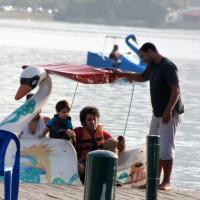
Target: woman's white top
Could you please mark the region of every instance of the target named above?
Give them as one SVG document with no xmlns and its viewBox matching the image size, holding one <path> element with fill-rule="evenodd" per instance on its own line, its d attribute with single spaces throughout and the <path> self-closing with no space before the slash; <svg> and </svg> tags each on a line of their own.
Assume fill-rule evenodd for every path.
<svg viewBox="0 0 200 200">
<path fill-rule="evenodd" d="M 40 117 L 36 130 L 34 134 L 31 133 L 29 128 L 29 124 L 25 125 L 24 129 L 23 127 L 21 138 L 40 138 L 38 137 L 42 136 L 43 131 L 46 127 L 45 120 L 44 122 L 44 118 L 45 117 L 41 116 Z"/>
</svg>

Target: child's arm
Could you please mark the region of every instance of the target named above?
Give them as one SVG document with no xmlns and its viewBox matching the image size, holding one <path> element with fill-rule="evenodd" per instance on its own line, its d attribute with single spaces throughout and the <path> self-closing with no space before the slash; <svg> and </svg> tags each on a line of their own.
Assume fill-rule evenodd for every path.
<svg viewBox="0 0 200 200">
<path fill-rule="evenodd" d="M 71 138 L 75 138 L 76 136 L 74 131 L 73 130 L 73 126 L 71 121 L 71 117 L 69 117 L 68 121 L 67 119 L 66 129 L 67 127 L 66 133 L 67 137 Z"/>
<path fill-rule="evenodd" d="M 69 141 L 70 139 L 74 147 L 76 147 L 76 135 L 74 131 L 70 129 L 67 129 L 66 134 L 69 139 Z"/>
<path fill-rule="evenodd" d="M 66 127 L 68 128 L 66 129 L 70 129 L 73 130 L 73 126 L 71 121 L 71 117 L 67 122 Z"/>
<path fill-rule="evenodd" d="M 76 136 L 75 132 L 73 130 L 69 129 L 67 129 L 66 134 L 69 138 L 75 138 Z"/>
</svg>

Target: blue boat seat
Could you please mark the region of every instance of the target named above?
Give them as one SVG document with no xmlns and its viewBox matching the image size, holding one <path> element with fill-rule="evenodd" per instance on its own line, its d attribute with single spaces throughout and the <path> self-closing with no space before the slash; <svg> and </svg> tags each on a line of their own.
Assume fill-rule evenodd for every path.
<svg viewBox="0 0 200 200">
<path fill-rule="evenodd" d="M 88 52 L 87 57 L 87 65 L 88 65 L 101 68 L 107 68 L 112 67 L 113 63 L 113 61 L 107 57 L 100 53 L 98 53 Z"/>
<path fill-rule="evenodd" d="M 20 155 L 20 143 L 18 137 L 14 134 L 8 131 L 2 130 L 0 130 L 0 176 L 3 176 L 4 178 L 4 199 L 7 200 L 17 200 L 18 198 L 19 185 L 19 181 Z M 5 163 L 6 151 L 8 147 L 8 146 L 11 141 L 15 141 L 14 142 L 16 146 L 16 151 L 14 161 L 14 165 L 11 167 L 5 167 Z"/>
</svg>

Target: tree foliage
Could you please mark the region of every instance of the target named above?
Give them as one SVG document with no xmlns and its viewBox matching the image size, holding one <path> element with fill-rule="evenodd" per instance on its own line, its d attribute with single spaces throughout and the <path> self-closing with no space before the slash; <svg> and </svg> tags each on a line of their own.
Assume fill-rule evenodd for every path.
<svg viewBox="0 0 200 200">
<path fill-rule="evenodd" d="M 58 10 L 54 17 L 55 20 L 61 20 L 81 22 L 89 22 L 111 24 L 128 24 L 133 25 L 137 22 L 141 22 L 146 25 L 153 26 L 157 26 L 161 24 L 165 19 L 166 11 L 168 6 L 176 5 L 177 6 L 184 2 L 188 2 L 188 0 L 126 0 L 0 0 L 0 5 L 12 5 L 16 7 L 26 8 L 29 7 L 35 8 L 40 7 L 47 9 Z"/>
<path fill-rule="evenodd" d="M 68 0 L 68 6 L 66 6 L 62 13 L 58 13 L 55 17 L 55 19 L 62 20 L 74 21 L 87 22 L 96 22 L 108 24 L 134 24 L 134 22 L 142 22 L 147 25 L 151 26 L 155 26 L 159 25 L 164 21 L 166 13 L 166 8 L 161 4 L 157 1 L 153 0 Z"/>
</svg>

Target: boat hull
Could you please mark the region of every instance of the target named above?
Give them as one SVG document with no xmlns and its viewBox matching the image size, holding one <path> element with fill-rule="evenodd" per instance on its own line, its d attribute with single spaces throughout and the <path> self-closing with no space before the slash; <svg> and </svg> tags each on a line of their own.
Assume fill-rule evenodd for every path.
<svg viewBox="0 0 200 200">
<path fill-rule="evenodd" d="M 31 183 L 38 184 L 36 183 L 55 184 L 78 185 L 82 185 L 80 179 L 78 175 L 77 162 L 77 157 L 76 152 L 74 148 L 71 143 L 66 140 L 58 139 L 48 139 L 45 138 L 41 139 L 20 139 L 21 147 L 20 172 L 20 182 L 27 183 Z M 129 181 L 129 176 L 132 170 L 132 167 L 137 163 L 145 163 L 145 150 L 142 148 L 138 148 L 136 149 L 131 149 L 119 154 L 118 168 L 118 172 L 117 174 L 119 181 L 125 183 Z"/>
<path fill-rule="evenodd" d="M 49 139 L 44 138 L 44 139 L 20 139 L 21 147 L 20 172 L 20 181 L 27 183 L 36 183 L 57 184 L 78 185 L 82 185 L 78 175 L 77 166 L 77 159 L 76 152 L 71 143 L 66 140 L 56 139 Z"/>
<path fill-rule="evenodd" d="M 142 63 L 137 63 L 139 64 L 134 63 L 127 58 L 128 57 L 122 56 L 122 58 L 120 64 L 116 67 L 113 66 L 113 60 L 105 56 L 101 53 L 88 52 L 87 55 L 87 65 L 88 65 L 99 68 L 114 69 L 118 68 L 119 69 L 127 71 L 137 72 L 138 73 L 142 73 L 146 67 L 147 66 Z"/>
</svg>

